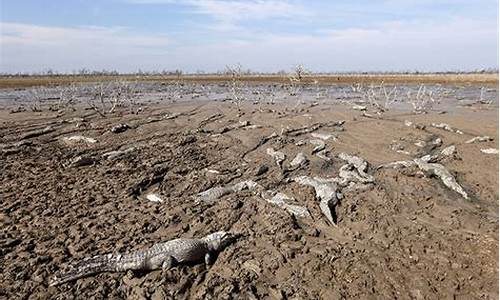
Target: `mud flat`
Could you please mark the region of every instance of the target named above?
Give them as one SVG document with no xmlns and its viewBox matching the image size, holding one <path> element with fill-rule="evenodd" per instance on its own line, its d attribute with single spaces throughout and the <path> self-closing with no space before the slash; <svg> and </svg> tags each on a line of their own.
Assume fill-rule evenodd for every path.
<svg viewBox="0 0 500 300">
<path fill-rule="evenodd" d="M 495 87 L 498 86 L 498 73 L 430 73 L 410 74 L 395 73 L 379 74 L 375 73 L 371 74 L 346 74 L 335 74 L 315 75 L 305 76 L 304 80 L 310 83 L 316 81 L 326 84 L 353 83 L 377 83 L 384 82 L 388 83 L 411 84 L 425 83 L 429 84 L 482 85 Z M 17 88 L 22 87 L 56 85 L 69 84 L 73 82 L 102 82 L 118 80 L 160 82 L 173 82 L 181 80 L 192 82 L 205 82 L 218 83 L 230 81 L 231 76 L 225 75 L 139 75 L 135 75 L 58 75 L 46 76 L 42 75 L 24 76 L 10 76 L 8 75 L 0 76 L 0 88 Z M 289 81 L 286 75 L 244 75 L 240 78 L 246 82 L 266 83 L 288 83 Z"/>
<path fill-rule="evenodd" d="M 498 299 L 498 154 L 480 149 L 498 149 L 498 90 L 492 89 L 485 97 L 494 99 L 487 104 L 477 101 L 478 90 L 448 87 L 457 93 L 448 94 L 426 114 L 413 114 L 410 104 L 398 103 L 383 113 L 357 98 L 341 97 L 343 87 L 331 87 L 323 97 L 314 98 L 315 90 L 305 91 L 297 97 L 266 98 L 267 86 L 262 85 L 260 94 L 247 90 L 247 99 L 239 103 L 229 100 L 223 86 L 212 84 L 210 94 L 198 95 L 208 87 L 195 86 L 174 95 L 162 92 L 163 85 L 146 86 L 137 93 L 139 99 L 132 104 L 119 106 L 104 117 L 89 107 L 84 97 L 69 108 L 49 110 L 51 98 L 43 100 L 40 111 L 17 109 L 22 105 L 29 107 L 19 90 L 1 90 L 0 117 L 0 299 L 98 299 L 119 298 L 142 299 L 443 299 Z M 73 261 L 100 254 L 129 252 L 179 237 L 199 237 L 220 230 L 241 233 L 242 237 L 219 254 L 213 265 L 198 264 L 180 265 L 167 271 L 103 273 L 53 287 L 47 284 L 55 273 Z M 425 159 L 425 169 L 411 164 L 405 167 L 380 167 L 395 162 Z M 199 194 L 216 187 L 225 187 L 207 201 L 200 201 Z M 454 191 L 441 177 L 450 175 L 465 193 Z M 297 178 L 313 178 L 327 190 L 303 184 Z M 353 104 L 368 106 L 366 111 L 352 110 Z M 448 172 L 425 170 L 438 164 Z M 326 203 L 331 215 L 327 217 L 322 203 Z"/>
</svg>

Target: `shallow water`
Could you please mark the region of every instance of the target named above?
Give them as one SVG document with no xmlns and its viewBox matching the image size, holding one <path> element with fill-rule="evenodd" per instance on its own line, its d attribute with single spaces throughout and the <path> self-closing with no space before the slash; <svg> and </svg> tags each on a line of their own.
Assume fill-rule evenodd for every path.
<svg viewBox="0 0 500 300">
<path fill-rule="evenodd" d="M 351 105 L 355 103 L 371 107 L 375 102 L 386 110 L 407 111 L 412 111 L 414 108 L 411 103 L 421 89 L 420 96 L 424 102 L 430 102 L 430 111 L 453 111 L 456 107 L 474 105 L 480 101 L 487 102 L 490 107 L 498 107 L 499 94 L 498 89 L 478 86 L 428 85 L 424 86 L 412 85 L 359 86 L 351 85 L 307 85 L 299 87 L 294 87 L 284 84 L 253 84 L 249 85 L 239 84 L 234 90 L 230 84 L 211 83 L 213 84 L 189 83 L 182 84 L 174 83 L 163 83 L 142 82 L 130 84 L 134 92 L 132 99 L 137 104 L 156 104 L 191 101 L 235 101 L 235 97 L 241 101 L 265 103 L 289 103 L 298 105 L 302 103 L 315 102 L 323 104 L 342 104 Z M 0 89 L 0 107 L 4 109 L 12 109 L 22 106 L 28 108 L 31 102 L 36 101 L 37 97 L 43 107 L 59 103 L 61 88 L 45 88 L 12 89 Z M 93 84 L 81 84 L 75 93 L 76 105 L 87 104 L 92 101 Z M 34 96 L 34 91 L 39 91 L 38 96 Z M 109 87 L 108 92 L 114 90 Z"/>
</svg>

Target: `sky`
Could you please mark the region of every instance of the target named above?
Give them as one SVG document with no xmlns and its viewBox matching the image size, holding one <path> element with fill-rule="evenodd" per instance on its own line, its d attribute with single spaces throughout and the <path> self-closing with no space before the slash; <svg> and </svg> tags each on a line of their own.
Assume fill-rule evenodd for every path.
<svg viewBox="0 0 500 300">
<path fill-rule="evenodd" d="M 46 71 L 50 69 L 60 72 L 73 72 L 83 68 L 91 70 L 115 70 L 121 72 L 174 70 L 215 72 L 239 64 L 245 69 L 262 72 L 288 71 L 298 64 L 304 65 L 306 69 L 317 72 L 382 71 L 466 71 L 498 67 L 498 0 L 310 0 L 45 0 L 0 0 L 0 73 L 6 73 Z"/>
</svg>

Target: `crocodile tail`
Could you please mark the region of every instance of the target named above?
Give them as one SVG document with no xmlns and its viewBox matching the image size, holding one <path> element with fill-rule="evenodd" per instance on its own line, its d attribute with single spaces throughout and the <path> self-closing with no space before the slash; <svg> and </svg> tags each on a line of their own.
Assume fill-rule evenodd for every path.
<svg viewBox="0 0 500 300">
<path fill-rule="evenodd" d="M 116 267 L 116 257 L 110 254 L 85 259 L 81 261 L 70 267 L 68 271 L 63 271 L 53 277 L 53 279 L 49 281 L 49 286 L 55 286 L 61 284 L 91 275 L 103 272 L 115 271 Z"/>
</svg>

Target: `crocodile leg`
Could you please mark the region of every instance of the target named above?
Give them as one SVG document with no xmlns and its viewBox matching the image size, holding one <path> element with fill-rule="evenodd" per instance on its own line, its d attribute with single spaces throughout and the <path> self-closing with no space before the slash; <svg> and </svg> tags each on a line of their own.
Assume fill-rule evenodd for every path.
<svg viewBox="0 0 500 300">
<path fill-rule="evenodd" d="M 163 271 L 171 269 L 174 265 L 175 267 L 176 262 L 175 258 L 172 256 L 168 256 L 164 261 L 162 265 L 162 269 Z"/>
<path fill-rule="evenodd" d="M 206 265 L 210 265 L 214 263 L 214 255 L 209 252 L 205 254 L 205 261 Z"/>
</svg>

